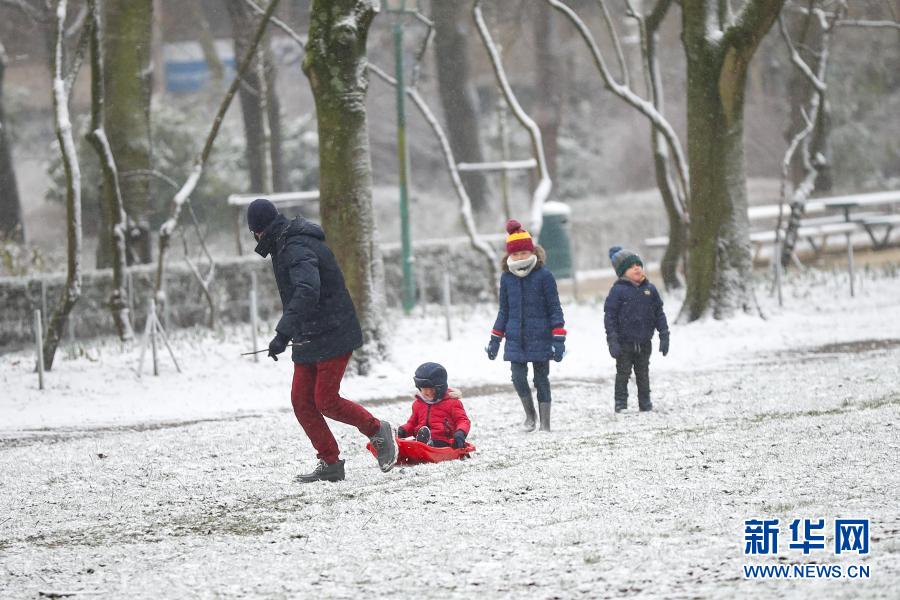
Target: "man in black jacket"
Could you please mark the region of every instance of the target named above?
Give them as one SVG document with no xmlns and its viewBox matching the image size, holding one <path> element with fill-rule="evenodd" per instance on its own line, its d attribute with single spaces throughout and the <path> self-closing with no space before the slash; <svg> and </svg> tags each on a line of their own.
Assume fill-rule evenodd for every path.
<svg viewBox="0 0 900 600">
<path fill-rule="evenodd" d="M 258 243 L 254 250 L 264 258 L 271 255 L 275 277 L 283 307 L 283 314 L 276 327 L 276 334 L 269 345 L 269 354 L 276 362 L 291 340 L 294 371 L 291 398 L 295 415 L 317 452 L 319 463 L 312 473 L 298 476 L 300 482 L 344 480 L 344 461 L 339 459 L 339 447 L 324 418 L 330 418 L 356 427 L 369 438 L 377 452 L 379 467 L 387 473 L 397 461 L 396 433 L 388 422 L 378 420 L 360 405 L 339 395 L 340 383 L 353 350 L 360 347 L 363 341 L 361 328 L 341 271 L 332 252 L 325 243 L 325 234 L 320 226 L 301 217 L 288 221 L 267 199 L 256 199 L 249 205 L 247 213 L 248 225 Z"/>
</svg>

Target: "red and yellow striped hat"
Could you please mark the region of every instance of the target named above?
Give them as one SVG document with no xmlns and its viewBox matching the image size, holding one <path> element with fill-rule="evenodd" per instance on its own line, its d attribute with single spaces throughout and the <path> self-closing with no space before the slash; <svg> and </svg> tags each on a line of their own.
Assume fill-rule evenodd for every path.
<svg viewBox="0 0 900 600">
<path fill-rule="evenodd" d="M 506 247 L 507 253 L 512 254 L 521 251 L 534 251 L 534 245 L 531 235 L 523 229 L 521 223 L 513 219 L 509 219 L 506 226 L 508 234 L 506 241 Z"/>
</svg>

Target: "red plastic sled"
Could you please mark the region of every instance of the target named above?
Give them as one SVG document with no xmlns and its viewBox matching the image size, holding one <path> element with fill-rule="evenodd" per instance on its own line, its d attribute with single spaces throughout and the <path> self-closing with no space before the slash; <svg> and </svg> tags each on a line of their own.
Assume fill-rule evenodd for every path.
<svg viewBox="0 0 900 600">
<path fill-rule="evenodd" d="M 406 465 L 411 465 L 425 463 L 433 463 L 464 458 L 476 450 L 475 446 L 467 442 L 464 448 L 457 449 L 450 447 L 436 448 L 412 439 L 398 439 L 398 457 L 397 464 Z M 378 456 L 370 442 L 366 447 L 373 455 Z"/>
</svg>

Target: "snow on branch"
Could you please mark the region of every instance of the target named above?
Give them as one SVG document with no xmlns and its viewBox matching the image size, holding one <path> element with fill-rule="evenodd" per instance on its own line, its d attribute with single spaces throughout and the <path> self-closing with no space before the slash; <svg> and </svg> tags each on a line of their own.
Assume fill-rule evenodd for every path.
<svg viewBox="0 0 900 600">
<path fill-rule="evenodd" d="M 550 193 L 552 185 L 547 166 L 540 129 L 520 105 L 507 79 L 499 54 L 484 20 L 481 8 L 481 0 L 474 0 L 473 11 L 476 25 L 490 57 L 495 74 L 508 105 L 522 125 L 527 129 L 531 137 L 533 154 L 538 163 L 538 171 L 539 181 L 532 198 L 531 215 L 531 224 L 532 234 L 539 237 L 543 219 L 543 205 Z"/>
<path fill-rule="evenodd" d="M 781 10 L 786 0 L 747 0 L 730 22 L 729 26 L 723 32 L 723 45 L 739 48 L 744 55 L 751 56 Z"/>
<path fill-rule="evenodd" d="M 614 46 L 618 61 L 624 87 L 630 87 L 630 75 L 625 58 L 623 49 L 616 29 L 613 23 L 608 10 L 606 4 L 603 0 L 597 0 L 606 27 Z M 629 11 L 632 9 L 629 0 L 625 0 Z"/>
<path fill-rule="evenodd" d="M 592 34 L 582 19 L 567 5 L 559 0 L 545 0 L 554 8 L 569 19 L 576 28 L 590 50 L 595 63 L 607 89 L 644 115 L 663 136 L 675 159 L 676 171 L 680 185 L 685 192 L 690 189 L 687 161 L 679 140 L 672 126 L 658 110 L 651 103 L 634 93 L 631 89 L 616 82 L 609 70 L 601 52 Z M 686 208 L 682 203 L 680 207 L 683 217 L 687 218 Z"/>
<path fill-rule="evenodd" d="M 256 53 L 257 48 L 263 37 L 268 24 L 280 0 L 271 0 L 260 22 L 256 32 L 223 99 L 217 112 L 202 150 L 195 160 L 189 176 L 172 200 L 169 218 L 160 226 L 159 255 L 155 290 L 159 301 L 164 301 L 161 295 L 163 281 L 165 253 L 171 236 L 177 226 L 182 208 L 194 190 L 200 178 L 225 115 Z"/>
<path fill-rule="evenodd" d="M 782 15 L 778 19 L 779 30 L 788 48 L 791 58 L 792 63 L 798 68 L 815 88 L 819 93 L 824 93 L 826 87 L 824 81 L 820 80 L 812 71 L 808 64 L 801 57 L 788 33 Z"/>
</svg>

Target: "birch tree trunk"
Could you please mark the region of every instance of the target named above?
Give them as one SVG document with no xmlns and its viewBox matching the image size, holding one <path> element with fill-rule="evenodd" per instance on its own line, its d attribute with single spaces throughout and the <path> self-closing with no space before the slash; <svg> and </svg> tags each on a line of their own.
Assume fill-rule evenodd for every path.
<svg viewBox="0 0 900 600">
<path fill-rule="evenodd" d="M 91 72 L 91 101 L 92 109 L 91 130 L 86 137 L 97 153 L 103 174 L 102 191 L 103 213 L 107 216 L 104 220 L 109 229 L 103 233 L 111 239 L 113 282 L 113 287 L 109 300 L 109 306 L 120 340 L 129 341 L 135 337 L 132 328 L 125 279 L 127 260 L 126 239 L 127 219 L 122 198 L 117 168 L 103 125 L 103 116 L 105 111 L 102 33 L 103 27 L 97 4 L 99 0 L 88 0 L 91 33 L 90 48 Z"/>
<path fill-rule="evenodd" d="M 383 314 L 384 304 L 384 280 L 382 259 L 378 248 L 372 201 L 372 176 L 365 100 L 368 87 L 366 44 L 367 34 L 378 5 L 371 0 L 313 0 L 311 7 L 309 37 L 303 68 L 310 82 L 316 105 L 318 126 L 320 165 L 320 201 L 322 222 L 359 315 L 364 337 L 364 348 L 357 355 L 359 372 L 367 374 L 371 362 L 385 353 Z"/>
<path fill-rule="evenodd" d="M 710 315 L 718 319 L 727 318 L 740 311 L 749 313 L 757 309 L 752 283 L 752 263 L 747 212 L 746 180 L 743 150 L 743 111 L 747 67 L 759 43 L 778 15 L 784 0 L 748 0 L 733 19 L 724 9 L 729 3 L 713 0 L 682 0 L 683 28 L 682 37 L 687 59 L 688 151 L 690 177 L 689 212 L 691 218 L 687 272 L 687 292 L 680 319 L 691 321 Z"/>
<path fill-rule="evenodd" d="M 534 26 L 535 44 L 535 62 L 536 66 L 534 88 L 534 119 L 541 131 L 548 171 L 551 180 L 557 181 L 558 165 L 558 134 L 561 121 L 563 84 L 562 80 L 563 66 L 559 54 L 561 41 L 552 8 L 543 2 L 536 2 L 534 6 L 535 16 Z"/>
<path fill-rule="evenodd" d="M 250 174 L 250 192 L 284 191 L 286 183 L 283 162 L 280 105 L 276 89 L 277 76 L 268 35 L 261 43 L 239 90 L 246 142 L 245 153 Z M 227 7 L 233 25 L 234 53 L 236 57 L 245 56 L 261 18 L 244 0 L 228 0 Z"/>
<path fill-rule="evenodd" d="M 468 52 L 469 33 L 466 26 L 468 14 L 464 3 L 444 0 L 432 0 L 432 13 L 435 29 L 435 52 L 438 87 L 450 144 L 453 154 L 459 162 L 483 162 L 484 158 L 480 136 L 478 99 L 470 77 L 470 64 Z M 488 189 L 486 176 L 483 172 L 471 171 L 460 174 L 474 209 L 478 212 L 484 211 L 487 206 Z"/>
<path fill-rule="evenodd" d="M 19 242 L 24 241 L 24 226 L 19 195 L 12 157 L 12 141 L 8 133 L 4 107 L 4 96 L 3 87 L 7 56 L 2 43 L 0 43 L 0 239 L 8 239 Z"/>
<path fill-rule="evenodd" d="M 150 227 L 152 207 L 151 189 L 152 151 L 150 120 L 150 106 L 152 86 L 152 16 L 153 0 L 105 0 L 102 4 L 105 85 L 105 110 L 103 128 L 107 133 L 110 147 L 118 168 L 121 192 L 127 213 L 135 223 L 139 234 L 129 237 L 129 255 L 140 263 L 149 263 L 153 260 Z M 104 233 L 98 252 L 98 267 L 110 266 L 112 259 L 112 246 L 110 236 Z"/>
<path fill-rule="evenodd" d="M 43 348 L 44 365 L 47 370 L 51 369 L 57 348 L 67 324 L 70 312 L 80 297 L 81 289 L 81 271 L 80 258 L 82 238 L 81 213 L 81 176 L 68 107 L 68 96 L 63 68 L 64 62 L 64 41 L 67 10 L 67 0 L 58 0 L 55 12 L 56 24 L 55 48 L 52 55 L 53 89 L 53 105 L 55 120 L 55 130 L 62 157 L 66 183 L 67 257 L 67 281 L 58 305 L 49 322 Z"/>
</svg>

